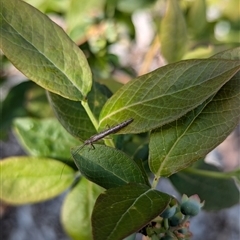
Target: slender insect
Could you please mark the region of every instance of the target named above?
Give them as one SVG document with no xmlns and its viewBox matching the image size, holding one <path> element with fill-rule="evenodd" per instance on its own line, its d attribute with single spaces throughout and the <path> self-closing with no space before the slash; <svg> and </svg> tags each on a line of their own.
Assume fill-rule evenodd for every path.
<svg viewBox="0 0 240 240">
<path fill-rule="evenodd" d="M 85 146 L 87 145 L 91 145 L 94 150 L 95 148 L 93 144 L 94 143 L 111 134 L 115 133 L 119 131 L 128 125 L 133 122 L 133 118 L 131 118 L 121 123 L 116 125 L 116 126 L 111 127 L 103 131 L 92 136 L 83 143 L 74 153 L 74 155 Z"/>
</svg>

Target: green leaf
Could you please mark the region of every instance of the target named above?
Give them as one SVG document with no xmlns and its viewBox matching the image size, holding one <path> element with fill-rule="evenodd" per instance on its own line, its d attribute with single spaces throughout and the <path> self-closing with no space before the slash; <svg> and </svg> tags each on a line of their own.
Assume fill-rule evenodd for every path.
<svg viewBox="0 0 240 240">
<path fill-rule="evenodd" d="M 139 230 L 156 217 L 164 210 L 172 198 L 166 194 L 150 188 L 147 186 L 139 184 L 128 184 L 120 187 L 107 190 L 107 191 L 99 196 L 97 200 L 93 211 L 92 218 L 92 223 L 94 240 L 113 240 L 122 239 L 127 236 Z"/>
<path fill-rule="evenodd" d="M 51 105 L 54 111 L 56 116 L 65 129 L 74 136 L 79 137 L 82 139 L 87 139 L 97 133 L 85 110 L 79 101 L 72 101 L 50 92 L 48 92 L 48 98 Z M 103 106 L 107 100 L 111 96 L 111 92 L 105 86 L 98 83 L 94 83 L 92 90 L 88 96 L 88 103 L 92 111 L 96 117 L 98 117 Z"/>
<path fill-rule="evenodd" d="M 30 118 L 17 118 L 14 122 L 14 128 L 16 135 L 18 139 L 21 143 L 24 148 L 30 155 L 40 157 L 49 157 L 62 160 L 66 163 L 74 165 L 71 156 L 70 152 L 70 148 L 75 145 L 79 144 L 79 141 L 66 132 L 66 131 L 59 123 L 56 119 L 47 119 L 41 120 Z"/>
<path fill-rule="evenodd" d="M 197 47 L 189 51 L 184 55 L 182 59 L 191 59 L 195 58 L 193 59 L 200 58 L 207 58 L 211 57 L 214 52 L 214 48 L 211 46 L 201 46 Z"/>
<path fill-rule="evenodd" d="M 27 81 L 21 83 L 17 85 L 12 88 L 11 89 L 6 97 L 0 104 L 1 119 L 0 132 L 0 137 L 1 139 L 5 137 L 11 126 L 13 119 L 17 117 L 27 116 L 27 111 L 24 105 L 26 96 L 26 92 L 33 86 L 32 82 Z"/>
<path fill-rule="evenodd" d="M 185 194 L 189 196 L 194 194 L 198 194 L 201 200 L 205 200 L 204 209 L 213 211 L 214 210 L 219 210 L 224 208 L 228 208 L 238 203 L 239 203 L 239 191 L 235 184 L 233 179 L 225 173 L 219 172 L 216 167 L 201 162 L 197 168 L 189 168 L 179 173 L 172 175 L 170 178 L 174 186 L 181 194 Z"/>
<path fill-rule="evenodd" d="M 188 22 L 191 28 L 191 30 L 195 35 L 199 37 L 199 38 L 203 36 L 207 31 L 204 32 L 206 25 L 207 25 L 206 16 L 207 9 L 206 8 L 206 0 L 196 0 L 192 2 L 191 1 L 191 6 L 189 10 L 188 17 Z"/>
<path fill-rule="evenodd" d="M 145 132 L 156 128 L 173 121 L 179 118 L 202 103 L 216 92 L 240 70 L 240 62 L 236 61 L 216 59 L 203 59 L 201 60 L 187 60 L 165 66 L 145 75 L 139 77 L 125 85 L 110 98 L 106 103 L 100 115 L 100 128 L 103 128 L 107 125 L 114 125 L 132 117 L 134 120 L 131 124 L 121 130 L 120 133 L 136 133 Z"/>
<path fill-rule="evenodd" d="M 83 178 L 82 178 L 66 197 L 62 207 L 61 217 L 61 221 L 65 230 L 70 237 L 74 240 L 84 240 L 88 239 L 88 240 L 92 239 L 92 229 L 90 223 L 92 211 L 96 200 L 99 195 L 102 191 L 100 187 L 89 181 Z"/>
<path fill-rule="evenodd" d="M 79 148 L 72 149 L 72 154 L 76 164 L 80 171 L 86 178 L 95 183 L 107 189 L 119 186 L 124 185 L 131 182 L 147 184 L 143 175 L 140 169 L 134 161 L 123 152 L 113 148 L 98 144 L 94 144 L 95 149 L 90 149 L 86 146 L 76 154 L 75 151 Z"/>
<path fill-rule="evenodd" d="M 64 128 L 72 135 L 76 137 L 80 137 L 82 139 L 86 139 L 95 134 L 96 134 L 96 130 L 95 129 L 80 101 L 72 101 L 50 92 L 47 92 L 48 99 L 52 107 L 57 118 Z"/>
<path fill-rule="evenodd" d="M 58 195 L 64 191 L 73 183 L 75 174 L 74 170 L 68 166 L 58 161 L 52 159 L 32 157 L 25 157 L 13 157 L 5 159 L 0 162 L 0 174 L 1 184 L 0 199 L 10 204 L 23 204 L 40 202 L 54 197 Z"/>
<path fill-rule="evenodd" d="M 24 1 L 31 5 L 43 12 L 48 12 L 61 13 L 65 12 L 68 7 L 69 3 L 69 1 L 67 0 L 60 0 L 62 1 L 56 0 L 47 1 L 45 0 L 28 0 Z"/>
<path fill-rule="evenodd" d="M 240 114 L 239 104 L 240 100 L 240 78 L 236 76 L 231 80 L 219 91 L 215 97 L 210 99 L 196 109 L 191 111 L 187 115 L 172 123 L 168 124 L 153 132 L 151 135 L 149 147 L 150 151 L 149 165 L 152 172 L 159 176 L 168 176 L 183 169 L 199 159 L 203 157 L 223 141 L 233 130 L 239 122 Z"/>
<path fill-rule="evenodd" d="M 72 100 L 80 100 L 84 99 L 91 88 L 91 72 L 85 57 L 81 50 L 72 41 L 59 26 L 54 23 L 45 15 L 30 5 L 22 1 L 8 0 L 1 1 L 0 23 L 1 27 L 0 44 L 1 49 L 10 61 L 23 73 L 29 78 L 44 88 L 50 91 Z"/>
<path fill-rule="evenodd" d="M 185 168 L 194 162 L 203 157 L 224 140 L 233 130 L 239 122 L 240 116 L 240 110 L 239 106 L 240 98 L 240 83 L 239 72 L 230 81 L 224 85 L 216 95 L 211 97 L 197 108 L 188 113 L 183 117 L 152 132 L 149 145 L 150 152 L 149 163 L 150 168 L 153 173 L 158 176 L 168 176 Z"/>
<path fill-rule="evenodd" d="M 187 46 L 187 29 L 184 17 L 177 0 L 169 0 L 171 1 L 167 1 L 167 9 L 164 17 L 161 23 L 160 35 L 161 43 L 161 51 L 165 59 L 169 62 L 174 62 L 180 60 L 183 56 L 186 50 Z"/>
<path fill-rule="evenodd" d="M 33 87 L 27 92 L 26 101 L 26 108 L 28 111 L 28 116 L 31 115 L 29 116 L 40 118 L 46 118 L 53 117 L 53 112 L 50 106 L 47 98 L 45 89 L 44 89 L 36 84 L 34 82 L 30 81 L 33 85 Z"/>
</svg>

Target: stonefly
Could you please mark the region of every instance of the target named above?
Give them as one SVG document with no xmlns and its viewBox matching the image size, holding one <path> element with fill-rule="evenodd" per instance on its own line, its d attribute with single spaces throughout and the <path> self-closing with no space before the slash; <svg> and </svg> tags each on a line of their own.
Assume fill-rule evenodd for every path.
<svg viewBox="0 0 240 240">
<path fill-rule="evenodd" d="M 127 120 L 114 126 L 107 129 L 90 137 L 90 138 L 85 141 L 84 142 L 73 154 L 73 155 L 77 154 L 79 150 L 81 150 L 84 146 L 89 145 L 91 145 L 94 150 L 95 148 L 93 144 L 94 143 L 98 141 L 111 134 L 115 133 L 119 131 L 128 125 L 133 122 L 133 120 L 135 119 L 131 118 Z"/>
</svg>

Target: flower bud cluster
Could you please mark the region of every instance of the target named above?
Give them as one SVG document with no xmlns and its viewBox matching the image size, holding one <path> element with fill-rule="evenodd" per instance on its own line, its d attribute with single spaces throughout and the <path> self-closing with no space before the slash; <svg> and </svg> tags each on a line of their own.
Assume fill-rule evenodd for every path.
<svg viewBox="0 0 240 240">
<path fill-rule="evenodd" d="M 202 204 L 198 195 L 193 195 L 189 197 L 184 194 L 179 204 L 176 199 L 172 199 L 172 200 L 165 210 L 160 214 L 160 216 L 153 221 L 140 232 L 147 236 L 151 239 L 154 240 L 189 240 L 193 234 L 189 230 L 189 224 L 190 226 L 189 218 L 197 215 L 200 211 L 204 204 L 203 200 Z"/>
</svg>

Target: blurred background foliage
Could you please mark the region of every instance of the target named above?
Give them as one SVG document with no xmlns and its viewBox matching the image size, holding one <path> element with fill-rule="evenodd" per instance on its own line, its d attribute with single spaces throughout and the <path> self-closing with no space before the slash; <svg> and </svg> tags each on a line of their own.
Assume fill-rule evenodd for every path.
<svg viewBox="0 0 240 240">
<path fill-rule="evenodd" d="M 206 58 L 220 51 L 234 47 L 239 44 L 240 17 L 238 0 L 191 0 L 172 1 L 156 0 L 87 0 L 27 0 L 27 2 L 46 14 L 64 29 L 70 37 L 85 53 L 92 71 L 94 80 L 107 86 L 113 93 L 124 83 L 137 76 L 153 70 L 167 63 L 191 58 Z M 0 139 L 4 139 L 10 128 L 13 118 L 27 116 L 38 118 L 52 117 L 53 115 L 48 103 L 44 90 L 28 80 L 14 68 L 1 52 L 0 86 L 1 90 L 1 101 L 0 108 L 2 114 Z"/>
</svg>

